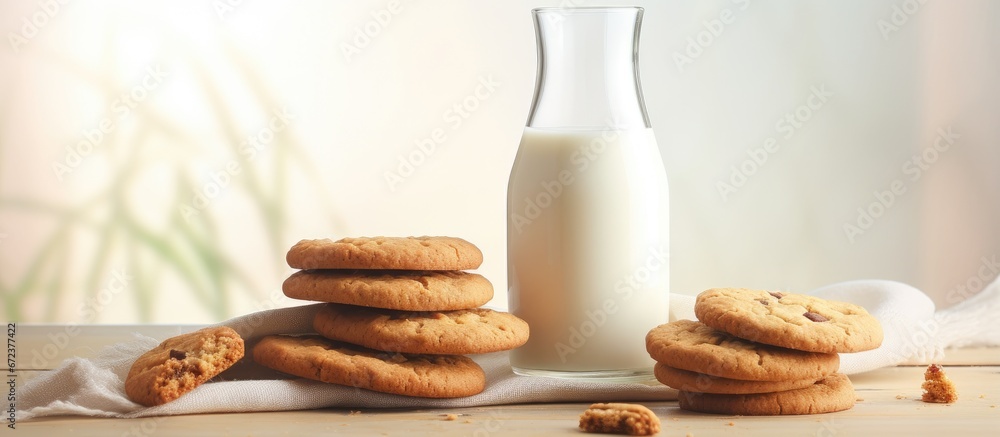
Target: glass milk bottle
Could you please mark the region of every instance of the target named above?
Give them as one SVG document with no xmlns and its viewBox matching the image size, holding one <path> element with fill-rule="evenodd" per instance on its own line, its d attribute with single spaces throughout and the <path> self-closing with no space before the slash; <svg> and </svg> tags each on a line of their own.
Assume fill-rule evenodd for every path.
<svg viewBox="0 0 1000 437">
<path fill-rule="evenodd" d="M 650 329 L 668 320 L 669 250 L 668 184 L 661 158 L 644 106 L 637 68 L 638 39 L 643 9 L 638 7 L 598 7 L 594 8 L 541 8 L 532 10 L 537 39 L 538 68 L 533 102 L 509 179 L 507 208 L 509 305 L 511 312 L 530 323 L 529 342 L 510 353 L 511 366 L 517 374 L 577 378 L 649 378 L 653 364 L 645 349 L 644 337 Z"/>
</svg>

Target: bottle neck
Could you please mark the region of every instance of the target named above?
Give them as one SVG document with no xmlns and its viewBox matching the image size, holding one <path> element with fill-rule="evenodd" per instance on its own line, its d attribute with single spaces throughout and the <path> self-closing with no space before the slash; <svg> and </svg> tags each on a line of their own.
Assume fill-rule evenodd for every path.
<svg viewBox="0 0 1000 437">
<path fill-rule="evenodd" d="M 528 127 L 543 128 L 591 129 L 626 129 L 650 127 L 643 100 L 638 73 L 638 43 L 643 9 L 636 7 L 609 7 L 605 8 L 541 8 L 533 10 L 538 56 L 538 67 L 534 97 L 527 123 Z"/>
</svg>

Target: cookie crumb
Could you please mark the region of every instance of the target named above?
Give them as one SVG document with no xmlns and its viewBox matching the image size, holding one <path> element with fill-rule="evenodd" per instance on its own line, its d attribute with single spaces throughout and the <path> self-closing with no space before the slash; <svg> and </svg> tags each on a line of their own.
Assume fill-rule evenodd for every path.
<svg viewBox="0 0 1000 437">
<path fill-rule="evenodd" d="M 348 416 L 357 416 L 361 415 L 362 412 L 359 410 L 353 410 L 349 412 Z"/>
<path fill-rule="evenodd" d="M 726 425 L 731 426 L 735 426 L 735 423 L 731 421 Z"/>
<path fill-rule="evenodd" d="M 442 420 L 449 421 L 456 421 L 458 418 L 458 414 L 448 413 L 447 414 L 443 414 L 440 416 L 443 416 Z"/>
<path fill-rule="evenodd" d="M 856 402 L 863 402 L 864 400 L 864 398 L 858 397 L 856 398 Z"/>
<path fill-rule="evenodd" d="M 979 397 L 981 399 L 985 399 L 986 397 L 986 395 L 984 394 L 980 394 Z"/>
<path fill-rule="evenodd" d="M 894 397 L 897 399 L 906 399 L 907 397 L 907 396 L 900 394 L 899 394 Z"/>
<path fill-rule="evenodd" d="M 591 405 L 580 417 L 579 428 L 587 432 L 624 434 L 641 436 L 657 434 L 660 430 L 660 422 L 658 417 L 650 410 L 644 406 L 636 404 L 616 403 L 597 403 Z"/>
<path fill-rule="evenodd" d="M 958 400 L 958 395 L 954 383 L 946 376 L 942 366 L 935 364 L 929 365 L 924 374 L 924 381 L 922 385 L 924 391 L 921 401 L 931 403 L 952 403 Z"/>
<path fill-rule="evenodd" d="M 686 433 L 686 437 L 694 437 L 694 434 L 692 433 Z"/>
<path fill-rule="evenodd" d="M 463 421 L 463 423 L 468 424 L 474 423 L 474 421 L 470 419 L 467 419 Z"/>
</svg>

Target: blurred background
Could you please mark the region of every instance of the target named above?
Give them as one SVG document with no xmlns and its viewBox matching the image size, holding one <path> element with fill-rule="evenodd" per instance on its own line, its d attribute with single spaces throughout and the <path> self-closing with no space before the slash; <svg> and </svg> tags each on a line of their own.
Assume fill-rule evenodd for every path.
<svg viewBox="0 0 1000 437">
<path fill-rule="evenodd" d="M 0 205 L 0 288 L 4 318 L 19 322 L 100 323 L 210 323 L 255 310 L 302 304 L 282 296 L 279 284 L 292 271 L 284 263 L 285 250 L 301 238 L 388 235 L 448 235 L 466 238 L 484 250 L 482 272 L 498 290 L 490 306 L 506 308 L 505 187 L 535 86 L 535 44 L 531 7 L 637 4 L 646 8 L 640 46 L 641 79 L 649 114 L 670 180 L 672 292 L 693 294 L 714 286 L 760 287 L 802 292 L 837 281 L 876 278 L 904 281 L 923 290 L 944 308 L 975 293 L 998 274 L 1000 249 L 1000 1 L 919 2 L 915 0 L 590 2 L 584 0 L 488 2 L 454 1 L 99 1 L 17 0 L 0 3 Z"/>
</svg>

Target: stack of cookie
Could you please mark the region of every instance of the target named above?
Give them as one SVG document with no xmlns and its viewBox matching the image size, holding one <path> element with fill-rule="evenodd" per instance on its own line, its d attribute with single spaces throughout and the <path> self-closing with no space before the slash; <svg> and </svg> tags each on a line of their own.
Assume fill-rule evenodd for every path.
<svg viewBox="0 0 1000 437">
<path fill-rule="evenodd" d="M 528 337 L 528 323 L 510 314 L 479 307 L 493 298 L 492 284 L 480 275 L 464 271 L 480 267 L 483 255 L 477 247 L 462 239 L 447 237 L 375 237 L 300 241 L 289 250 L 287 260 L 290 267 L 302 269 L 284 281 L 283 290 L 288 297 L 329 303 L 318 311 L 313 321 L 317 336 L 267 336 L 253 348 L 253 359 L 262 365 L 301 377 L 388 393 L 422 397 L 441 398 L 468 396 L 481 392 L 485 386 L 485 376 L 482 369 L 466 355 L 510 350 L 524 344 Z"/>
<path fill-rule="evenodd" d="M 657 363 L 654 368 L 655 377 L 664 384 L 679 390 L 679 406 L 684 409 L 709 413 L 743 415 L 778 415 L 823 413 L 845 410 L 853 406 L 856 398 L 851 381 L 839 372 L 839 353 L 856 352 L 877 348 L 883 339 L 880 323 L 860 306 L 803 295 L 757 290 L 725 288 L 707 290 L 698 296 L 694 310 L 699 321 L 681 320 L 655 327 L 646 337 L 647 351 Z"/>
</svg>

